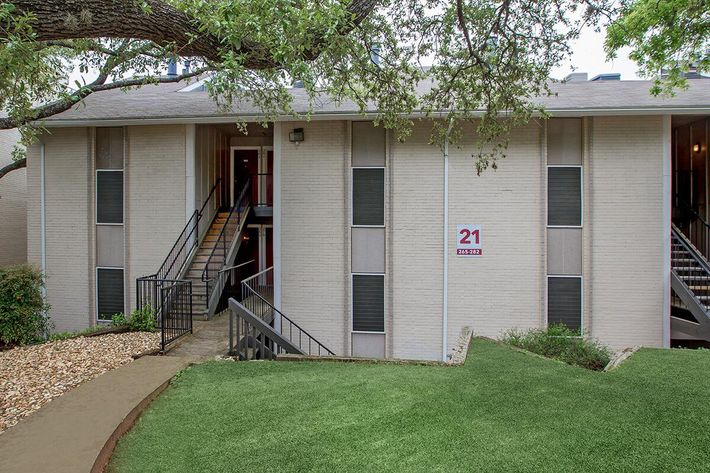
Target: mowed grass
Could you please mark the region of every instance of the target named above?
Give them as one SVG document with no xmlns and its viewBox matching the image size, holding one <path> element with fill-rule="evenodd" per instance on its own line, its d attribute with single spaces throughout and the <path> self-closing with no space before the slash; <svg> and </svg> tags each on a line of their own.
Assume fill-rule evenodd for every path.
<svg viewBox="0 0 710 473">
<path fill-rule="evenodd" d="M 624 471 L 710 471 L 710 351 L 642 349 L 617 369 L 609 373 L 593 372 L 523 353 L 487 340 L 474 339 L 465 366 L 451 367 L 375 364 L 288 362 L 211 362 L 188 369 L 157 399 L 119 444 L 109 470 L 113 472 L 217 472 L 472 471 Z"/>
</svg>

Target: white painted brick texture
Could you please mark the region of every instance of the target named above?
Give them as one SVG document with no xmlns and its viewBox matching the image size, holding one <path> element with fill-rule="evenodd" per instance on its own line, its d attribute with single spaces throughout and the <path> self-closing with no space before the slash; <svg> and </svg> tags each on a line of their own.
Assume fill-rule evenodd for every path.
<svg viewBox="0 0 710 473">
<path fill-rule="evenodd" d="M 662 346 L 663 293 L 666 289 L 663 277 L 663 261 L 670 256 L 664 254 L 662 245 L 664 233 L 662 183 L 662 116 L 652 117 L 593 117 L 591 144 L 591 166 L 590 215 L 585 216 L 585 223 L 591 224 L 593 237 L 591 244 L 591 304 L 590 335 L 613 348 L 622 348 L 635 345 Z"/>
<path fill-rule="evenodd" d="M 281 136 L 282 148 L 282 311 L 329 348 L 339 354 L 345 353 L 346 339 L 344 332 L 346 277 L 346 260 L 350 254 L 345 247 L 344 233 L 348 227 L 348 216 L 344 213 L 346 158 L 346 122 L 317 122 L 305 123 L 284 123 Z M 294 128 L 304 128 L 305 141 L 298 145 L 288 142 L 288 133 Z"/>
<path fill-rule="evenodd" d="M 160 266 L 185 225 L 185 125 L 165 125 L 163 126 L 138 126 L 128 127 L 128 153 L 126 165 L 127 192 L 126 221 L 127 229 L 128 309 L 132 310 L 135 305 L 135 278 L 155 273 Z"/>
</svg>

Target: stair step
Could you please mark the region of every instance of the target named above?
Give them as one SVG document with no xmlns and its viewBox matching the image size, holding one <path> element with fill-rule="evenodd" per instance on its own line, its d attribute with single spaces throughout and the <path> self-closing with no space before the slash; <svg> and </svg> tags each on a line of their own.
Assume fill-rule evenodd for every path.
<svg viewBox="0 0 710 473">
<path fill-rule="evenodd" d="M 700 270 L 703 269 L 698 266 L 674 266 L 673 269 L 675 271 L 691 271 Z"/>
<path fill-rule="evenodd" d="M 693 280 L 706 281 L 710 280 L 710 276 L 694 276 L 684 275 L 680 275 L 680 279 L 685 280 Z"/>
</svg>

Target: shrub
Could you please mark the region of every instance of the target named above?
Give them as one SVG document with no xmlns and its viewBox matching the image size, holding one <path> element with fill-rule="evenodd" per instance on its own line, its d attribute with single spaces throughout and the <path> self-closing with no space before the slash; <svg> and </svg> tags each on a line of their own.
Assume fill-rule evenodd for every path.
<svg viewBox="0 0 710 473">
<path fill-rule="evenodd" d="M 146 305 L 139 309 L 134 310 L 131 314 L 127 324 L 132 331 L 140 331 L 151 332 L 155 330 L 155 314 L 151 307 Z"/>
<path fill-rule="evenodd" d="M 125 326 L 127 325 L 127 321 L 124 314 L 122 313 L 117 313 L 112 316 L 112 322 L 111 322 L 114 327 L 118 327 Z"/>
<path fill-rule="evenodd" d="M 41 272 L 29 264 L 0 268 L 0 345 L 5 346 L 23 345 L 40 341 L 46 337 L 51 327 L 48 315 L 49 305 L 45 304 L 42 295 L 42 290 L 44 283 Z"/>
<path fill-rule="evenodd" d="M 544 329 L 534 329 L 522 331 L 516 329 L 508 331 L 503 337 L 502 341 L 513 346 L 518 347 L 543 356 L 593 370 L 601 370 L 610 362 L 611 354 L 608 349 L 594 340 L 582 338 L 578 332 L 571 330 L 562 324 L 557 324 Z"/>
</svg>

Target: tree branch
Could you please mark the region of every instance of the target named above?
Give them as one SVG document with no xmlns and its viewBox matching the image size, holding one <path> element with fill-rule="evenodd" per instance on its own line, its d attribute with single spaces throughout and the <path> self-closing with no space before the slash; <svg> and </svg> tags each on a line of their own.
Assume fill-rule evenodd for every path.
<svg viewBox="0 0 710 473">
<path fill-rule="evenodd" d="M 22 158 L 7 165 L 1 168 L 0 169 L 0 180 L 7 174 L 15 170 L 21 169 L 26 167 L 26 158 Z"/>
<path fill-rule="evenodd" d="M 10 129 L 25 125 L 30 122 L 44 119 L 67 110 L 91 94 L 97 92 L 108 90 L 146 85 L 160 83 L 174 83 L 183 80 L 201 75 L 209 71 L 211 69 L 206 67 L 190 72 L 175 76 L 164 76 L 150 79 L 142 78 L 131 78 L 108 83 L 101 82 L 100 78 L 96 81 L 80 89 L 74 94 L 67 97 L 38 107 L 34 109 L 35 113 L 33 117 L 19 119 L 10 117 L 0 118 L 0 129 Z"/>
<path fill-rule="evenodd" d="M 12 4 L 21 12 L 32 13 L 35 18 L 32 25 L 36 41 L 57 41 L 84 38 L 120 38 L 148 40 L 161 47 L 171 46 L 175 48 L 175 54 L 188 57 L 201 57 L 207 61 L 220 62 L 226 46 L 218 36 L 201 30 L 197 21 L 178 9 L 160 0 L 145 0 L 151 11 L 145 11 L 137 0 L 12 0 Z M 273 68 L 279 66 L 265 46 L 244 40 L 240 47 L 231 47 L 232 52 L 244 57 L 244 67 L 255 70 Z M 352 15 L 352 20 L 338 29 L 343 35 L 365 19 L 377 4 L 377 0 L 352 0 L 347 9 Z M 318 55 L 317 51 L 306 51 L 305 57 L 312 60 Z M 316 37 L 314 44 L 319 45 L 320 41 Z M 0 30 L 0 39 L 3 34 Z"/>
</svg>

